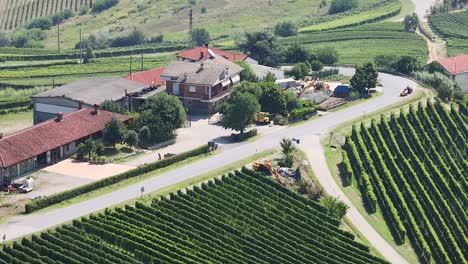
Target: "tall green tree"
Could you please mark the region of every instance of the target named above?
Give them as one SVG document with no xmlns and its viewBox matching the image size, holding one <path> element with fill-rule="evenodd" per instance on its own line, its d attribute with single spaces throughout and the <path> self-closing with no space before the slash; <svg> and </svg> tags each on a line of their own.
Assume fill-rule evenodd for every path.
<svg viewBox="0 0 468 264">
<path fill-rule="evenodd" d="M 206 29 L 202 28 L 196 28 L 198 29 L 194 29 L 192 33 L 192 41 L 194 45 L 198 46 L 202 46 L 210 43 L 210 37 L 209 33 Z"/>
<path fill-rule="evenodd" d="M 256 60 L 261 64 L 271 66 L 276 66 L 283 61 L 283 52 L 276 40 L 276 38 L 271 32 L 267 31 L 261 31 L 257 32 L 247 32 L 245 35 L 245 40 L 237 46 L 245 53 L 249 52 L 251 57 Z"/>
<path fill-rule="evenodd" d="M 349 206 L 345 204 L 345 203 L 334 197 L 331 196 L 327 196 L 322 199 L 321 198 L 321 203 L 329 210 L 329 214 L 339 219 L 346 215 L 347 211 L 349 208 Z"/>
<path fill-rule="evenodd" d="M 138 137 L 137 133 L 133 130 L 129 130 L 126 135 L 125 138 L 125 142 L 128 146 L 133 147 L 137 145 L 138 143 Z"/>
<path fill-rule="evenodd" d="M 296 25 L 292 22 L 291 21 L 288 21 L 284 22 L 280 22 L 275 25 L 274 31 L 276 35 L 283 37 L 287 37 L 297 35 L 298 30 Z"/>
<path fill-rule="evenodd" d="M 411 32 L 415 32 L 419 24 L 419 18 L 417 14 L 415 13 L 413 13 L 410 15 L 405 16 L 405 17 L 403 21 L 405 28 L 406 31 Z"/>
<path fill-rule="evenodd" d="M 151 142 L 151 133 L 148 127 L 146 126 L 144 126 L 140 128 L 138 135 L 138 143 L 143 147 L 147 147 Z"/>
<path fill-rule="evenodd" d="M 289 168 L 293 166 L 294 158 L 294 153 L 296 149 L 291 139 L 285 138 L 283 138 L 280 142 L 281 150 L 282 148 L 283 160 L 283 164 L 284 166 Z"/>
<path fill-rule="evenodd" d="M 331 65 L 336 64 L 334 63 L 338 62 L 339 56 L 338 52 L 335 48 L 330 46 L 326 46 L 317 50 L 317 60 L 318 60 L 324 64 Z"/>
<path fill-rule="evenodd" d="M 116 118 L 112 118 L 105 126 L 105 128 L 103 132 L 103 140 L 108 143 L 114 146 L 114 149 L 116 144 L 124 141 L 126 133 L 126 129 L 124 124 L 121 120 Z"/>
<path fill-rule="evenodd" d="M 269 112 L 273 114 L 282 114 L 286 112 L 286 96 L 284 91 L 276 83 L 272 82 L 262 82 L 261 84 L 262 90 L 262 94 L 259 98 L 259 103 L 260 101 L 262 111 Z"/>
<path fill-rule="evenodd" d="M 292 63 L 304 62 L 308 62 L 311 58 L 311 54 L 307 49 L 300 45 L 296 43 L 287 48 L 285 51 L 285 62 Z"/>
<path fill-rule="evenodd" d="M 242 81 L 253 82 L 258 82 L 258 78 L 255 74 L 250 65 L 244 61 L 239 61 L 235 63 L 237 64 L 243 68 L 243 70 L 240 74 L 240 77 Z"/>
<path fill-rule="evenodd" d="M 257 99 L 253 94 L 247 93 L 237 93 L 230 98 L 226 103 L 224 103 L 221 109 L 221 113 L 223 114 L 222 125 L 224 128 L 233 130 L 238 131 L 243 134 L 246 128 L 253 124 L 255 119 L 254 118 L 256 113 L 260 111 L 260 105 Z"/>
<path fill-rule="evenodd" d="M 165 141 L 174 138 L 176 135 L 176 130 L 184 125 L 186 121 L 186 112 L 181 102 L 177 97 L 163 93 L 159 93 L 149 98 L 148 98 L 141 108 L 141 114 L 137 122 L 140 127 L 147 126 L 151 133 L 151 143 L 155 143 Z"/>
<path fill-rule="evenodd" d="M 378 73 L 374 68 L 372 63 L 367 63 L 365 64 L 360 66 L 356 66 L 355 74 L 353 76 L 350 81 L 350 83 L 354 90 L 358 91 L 360 93 L 368 92 L 366 91 L 370 88 L 371 88 L 375 87 L 377 83 Z"/>
<path fill-rule="evenodd" d="M 276 81 L 276 77 L 273 73 L 269 72 L 268 72 L 264 78 L 264 82 L 275 83 Z"/>
<path fill-rule="evenodd" d="M 302 62 L 295 64 L 291 72 L 291 76 L 292 75 L 297 79 L 301 79 L 309 75 L 310 68 L 309 67 L 306 63 Z"/>
</svg>

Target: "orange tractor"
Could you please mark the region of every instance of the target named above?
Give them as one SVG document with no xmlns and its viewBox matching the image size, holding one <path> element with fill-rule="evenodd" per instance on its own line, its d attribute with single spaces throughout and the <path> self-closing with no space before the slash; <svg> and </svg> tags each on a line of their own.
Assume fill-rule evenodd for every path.
<svg viewBox="0 0 468 264">
<path fill-rule="evenodd" d="M 268 160 L 264 160 L 263 162 L 258 162 L 258 161 L 253 164 L 252 167 L 255 171 L 266 171 L 270 172 L 273 176 L 274 179 L 279 183 L 283 185 L 285 184 L 284 180 L 283 180 L 281 175 L 278 172 L 276 168 L 274 168 Z"/>
<path fill-rule="evenodd" d="M 403 97 L 408 95 L 412 93 L 413 92 L 413 88 L 409 86 L 408 86 L 400 92 L 400 96 Z"/>
</svg>

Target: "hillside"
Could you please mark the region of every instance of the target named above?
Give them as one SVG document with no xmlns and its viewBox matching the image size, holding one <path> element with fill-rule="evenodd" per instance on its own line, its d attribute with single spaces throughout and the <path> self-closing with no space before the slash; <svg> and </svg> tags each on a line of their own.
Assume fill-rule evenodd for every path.
<svg viewBox="0 0 468 264">
<path fill-rule="evenodd" d="M 65 263 L 113 263 L 122 261 L 126 263 L 330 263 L 385 263 L 387 262 L 370 254 L 368 247 L 354 241 L 353 235 L 339 229 L 340 221 L 328 215 L 325 208 L 290 191 L 269 179 L 245 170 L 234 175 L 226 176 L 188 191 L 170 195 L 170 199 L 155 200 L 150 206 L 137 203 L 135 207 L 129 206 L 112 210 L 80 220 L 75 220 L 72 226 L 63 226 L 23 240 L 0 250 L 0 263 L 14 263 L 34 260 L 38 263 L 51 263 L 53 259 Z"/>
<path fill-rule="evenodd" d="M 428 102 L 426 106 L 410 107 L 409 112 L 401 112 L 399 116 L 393 115 L 389 120 L 383 116 L 379 122 L 373 121 L 370 127 L 361 125 L 360 129 L 354 128 L 344 147 L 342 170 L 342 178 L 349 184 L 356 185 L 361 191 L 363 201 L 369 213 L 381 212 L 397 244 L 402 244 L 408 239 L 422 263 L 466 263 L 467 256 L 464 250 L 468 241 L 465 235 L 467 214 L 464 206 L 467 202 L 466 192 L 467 184 L 463 170 L 466 166 L 466 142 L 468 134 L 466 119 L 466 106 L 460 104 L 459 108 L 454 104 L 449 111 L 441 104 Z"/>
</svg>

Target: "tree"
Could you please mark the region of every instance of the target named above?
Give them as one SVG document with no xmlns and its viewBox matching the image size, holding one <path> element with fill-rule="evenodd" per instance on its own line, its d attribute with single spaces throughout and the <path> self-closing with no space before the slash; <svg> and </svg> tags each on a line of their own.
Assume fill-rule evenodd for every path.
<svg viewBox="0 0 468 264">
<path fill-rule="evenodd" d="M 125 142 L 128 146 L 133 147 L 137 145 L 138 143 L 138 137 L 137 133 L 133 130 L 129 130 L 127 133 L 125 138 Z"/>
<path fill-rule="evenodd" d="M 410 15 L 405 16 L 405 17 L 403 21 L 405 28 L 406 31 L 411 32 L 415 32 L 419 24 L 419 19 L 417 14 L 415 13 L 413 13 Z"/>
<path fill-rule="evenodd" d="M 194 29 L 192 33 L 192 43 L 197 46 L 201 46 L 209 44 L 210 40 L 210 36 L 208 31 L 206 29 L 202 28 L 196 28 L 198 29 Z"/>
<path fill-rule="evenodd" d="M 225 128 L 234 130 L 239 131 L 242 135 L 247 127 L 254 123 L 254 117 L 256 113 L 260 111 L 260 106 L 256 97 L 249 93 L 237 93 L 231 97 L 228 101 L 224 103 L 221 109 L 221 113 L 223 114 L 222 125 Z"/>
<path fill-rule="evenodd" d="M 294 92 L 289 90 L 284 93 L 285 94 L 286 106 L 286 110 L 289 112 L 294 111 L 292 110 L 297 109 L 303 107 L 303 105 L 301 101 L 299 99 Z"/>
<path fill-rule="evenodd" d="M 345 204 L 345 203 L 334 197 L 330 196 L 325 196 L 321 201 L 322 204 L 329 210 L 329 214 L 336 217 L 340 220 L 345 214 L 346 216 L 347 211 L 349 208 L 349 206 Z"/>
<path fill-rule="evenodd" d="M 303 47 L 296 43 L 287 48 L 285 52 L 285 62 L 292 63 L 304 62 L 308 62 L 310 59 L 311 55 L 309 51 Z"/>
<path fill-rule="evenodd" d="M 44 16 L 46 17 L 39 17 L 32 20 L 27 26 L 28 29 L 33 29 L 35 28 L 43 30 L 47 30 L 51 28 L 53 24 L 52 20 L 50 17 Z"/>
<path fill-rule="evenodd" d="M 83 60 L 84 63 L 88 63 L 92 61 L 95 57 L 93 50 L 91 46 L 88 46 L 86 49 L 86 53 Z"/>
<path fill-rule="evenodd" d="M 275 27 L 274 31 L 276 35 L 283 37 L 287 37 L 297 35 L 297 27 L 293 22 L 289 21 L 285 22 L 280 22 L 275 25 Z"/>
<path fill-rule="evenodd" d="M 126 113 L 126 111 L 124 107 L 119 103 L 115 102 L 111 100 L 105 100 L 100 106 L 101 109 L 107 111 L 115 113 L 124 114 Z"/>
<path fill-rule="evenodd" d="M 114 6 L 120 1 L 118 0 L 95 0 L 97 1 L 93 1 L 92 10 L 94 13 L 98 13 L 110 8 L 113 6 Z"/>
<path fill-rule="evenodd" d="M 111 42 L 111 46 L 116 47 L 122 47 L 129 46 L 140 45 L 144 43 L 145 37 L 144 33 L 140 30 L 134 29 L 132 32 L 125 36 L 122 36 L 114 38 Z"/>
<path fill-rule="evenodd" d="M 94 151 L 95 151 L 96 147 L 94 140 L 92 138 L 88 138 L 84 143 L 84 147 L 85 153 L 89 154 L 88 155 L 88 159 L 91 159 L 91 156 Z"/>
<path fill-rule="evenodd" d="M 113 145 L 115 149 L 115 144 L 122 142 L 124 140 L 126 132 L 125 126 L 121 120 L 116 118 L 112 118 L 105 126 L 105 128 L 103 132 L 103 140 L 108 143 Z"/>
<path fill-rule="evenodd" d="M 6 33 L 0 32 L 0 47 L 7 47 L 11 45 L 11 40 L 10 38 Z"/>
<path fill-rule="evenodd" d="M 417 58 L 410 56 L 401 56 L 394 66 L 394 69 L 399 72 L 405 74 L 410 74 L 422 68 Z"/>
<path fill-rule="evenodd" d="M 269 72 L 268 72 L 264 78 L 264 82 L 270 82 L 275 83 L 276 81 L 276 77 L 273 73 Z"/>
<path fill-rule="evenodd" d="M 310 63 L 312 71 L 318 71 L 322 70 L 324 66 L 323 63 L 317 60 L 316 60 L 314 61 L 313 61 Z"/>
<path fill-rule="evenodd" d="M 354 75 L 353 76 L 350 81 L 350 83 L 354 90 L 355 90 L 362 94 L 362 93 L 366 92 L 368 88 L 372 88 L 376 86 L 377 82 L 378 73 L 374 68 L 372 64 L 373 63 L 367 63 L 365 64 L 360 66 L 356 66 L 356 70 Z"/>
<path fill-rule="evenodd" d="M 144 126 L 140 128 L 138 135 L 138 141 L 141 146 L 145 147 L 149 145 L 151 141 L 151 133 L 148 127 L 146 126 Z"/>
<path fill-rule="evenodd" d="M 393 55 L 388 55 L 380 54 L 382 55 L 378 55 L 374 58 L 374 62 L 377 67 L 383 69 L 391 70 L 395 70 L 394 67 L 399 59 L 397 56 Z"/>
<path fill-rule="evenodd" d="M 242 81 L 253 82 L 258 82 L 258 78 L 253 71 L 249 64 L 244 61 L 239 61 L 235 63 L 237 64 L 243 68 L 243 70 L 240 74 L 240 77 Z"/>
<path fill-rule="evenodd" d="M 277 66 L 283 59 L 282 51 L 279 46 L 274 35 L 267 31 L 261 31 L 257 32 L 249 32 L 245 34 L 245 41 L 239 44 L 239 48 L 245 53 L 249 52 L 252 58 L 258 61 L 260 64 L 270 66 Z"/>
<path fill-rule="evenodd" d="M 280 113 L 281 114 L 285 113 L 286 109 L 286 99 L 285 92 L 275 83 L 267 82 L 260 83 L 262 90 L 262 94 L 259 98 L 259 102 L 261 106 L 262 111 L 267 112 L 274 114 Z"/>
<path fill-rule="evenodd" d="M 331 65 L 335 64 L 338 61 L 339 57 L 338 51 L 333 47 L 327 46 L 328 47 L 324 47 L 317 50 L 317 59 L 324 64 Z"/>
<path fill-rule="evenodd" d="M 283 159 L 283 163 L 282 165 L 289 168 L 293 166 L 294 159 L 293 156 L 296 149 L 291 139 L 285 138 L 283 138 L 280 142 L 281 150 L 282 148 Z"/>
<path fill-rule="evenodd" d="M 298 63 L 292 68 L 291 74 L 292 75 L 297 79 L 301 79 L 309 75 L 309 71 L 310 71 L 309 67 L 306 63 L 302 62 Z"/>
<path fill-rule="evenodd" d="M 174 138 L 176 130 L 184 125 L 186 120 L 186 115 L 185 110 L 180 100 L 176 97 L 172 95 L 168 95 L 167 93 L 159 93 L 148 98 L 141 108 L 141 114 L 137 122 L 140 127 L 147 126 L 151 133 L 151 143 L 155 143 L 165 141 Z"/>
<path fill-rule="evenodd" d="M 331 5 L 329 10 L 329 14 L 334 14 L 344 12 L 354 8 L 357 8 L 358 6 L 358 1 L 356 0 L 332 0 Z"/>
</svg>

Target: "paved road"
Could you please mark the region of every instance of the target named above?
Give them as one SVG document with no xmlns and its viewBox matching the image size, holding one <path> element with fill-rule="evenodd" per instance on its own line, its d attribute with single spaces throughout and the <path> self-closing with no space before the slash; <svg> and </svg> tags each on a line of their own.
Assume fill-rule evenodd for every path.
<svg viewBox="0 0 468 264">
<path fill-rule="evenodd" d="M 379 78 L 384 87 L 384 95 L 368 102 L 348 108 L 343 111 L 335 112 L 302 125 L 276 131 L 266 135 L 257 141 L 225 148 L 220 154 L 186 166 L 182 167 L 159 176 L 125 188 L 117 190 L 111 193 L 64 208 L 55 209 L 46 212 L 10 218 L 6 223 L 0 225 L 0 234 L 6 234 L 7 241 L 13 239 L 48 228 L 110 206 L 121 203 L 139 196 L 141 186 L 144 186 L 147 193 L 160 189 L 221 167 L 252 155 L 258 152 L 278 146 L 280 139 L 284 137 L 293 137 L 302 139 L 306 142 L 315 136 L 319 135 L 344 122 L 354 119 L 367 113 L 381 109 L 402 99 L 398 95 L 400 90 L 408 85 L 417 86 L 414 82 L 403 78 L 386 74 L 379 74 Z M 382 238 L 382 242 L 374 245 L 386 258 L 395 263 L 403 263 L 401 258 Z M 368 230 L 373 229 L 368 225 L 353 222 L 367 238 Z M 341 69 L 341 74 L 352 74 L 352 69 Z M 374 242 L 373 236 L 368 236 L 369 241 Z M 315 159 L 315 153 L 311 153 L 311 159 Z M 323 178 L 330 180 L 330 174 Z M 307 150 L 308 146 L 302 146 Z M 328 192 L 333 193 L 333 191 L 327 190 Z"/>
</svg>

